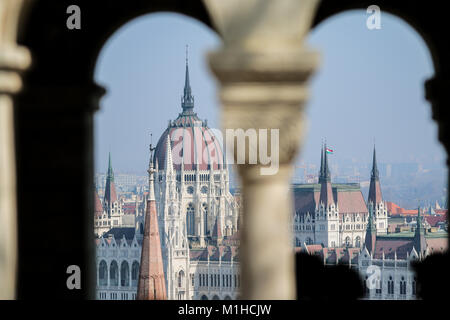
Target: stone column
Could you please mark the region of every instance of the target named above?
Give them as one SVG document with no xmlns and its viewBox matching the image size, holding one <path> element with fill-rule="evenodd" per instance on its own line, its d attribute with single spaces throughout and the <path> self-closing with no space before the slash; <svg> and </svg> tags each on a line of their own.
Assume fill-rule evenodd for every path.
<svg viewBox="0 0 450 320">
<path fill-rule="evenodd" d="M 23 0 L 2 0 L 0 4 L 0 300 L 9 299 L 14 299 L 16 295 L 17 242 L 16 179 L 13 115 L 13 101 L 12 96 L 21 90 L 22 84 L 20 73 L 28 68 L 31 61 L 30 52 L 25 48 L 16 45 L 16 34 L 19 22 L 19 18 L 23 4 Z"/>
<path fill-rule="evenodd" d="M 237 165 L 242 185 L 243 214 L 240 255 L 242 280 L 241 299 L 296 299 L 294 255 L 290 220 L 293 214 L 292 199 L 290 188 L 294 159 L 302 143 L 305 130 L 304 106 L 308 95 L 307 80 L 318 64 L 318 55 L 304 46 L 303 39 L 309 29 L 317 4 L 317 0 L 286 0 L 282 1 L 262 0 L 238 1 L 204 0 L 216 26 L 223 37 L 223 47 L 209 55 L 210 66 L 220 85 L 219 93 L 222 106 L 222 129 L 256 129 L 258 138 L 268 141 L 268 154 L 273 155 L 278 148 L 279 170 L 274 174 L 264 174 L 262 169 L 268 169 L 263 160 L 258 154 L 256 163 L 250 165 L 248 152 L 258 150 L 256 145 L 246 145 L 246 164 Z M 272 129 L 279 129 L 279 142 L 271 147 Z M 258 129 L 269 129 L 268 137 L 261 135 Z"/>
</svg>

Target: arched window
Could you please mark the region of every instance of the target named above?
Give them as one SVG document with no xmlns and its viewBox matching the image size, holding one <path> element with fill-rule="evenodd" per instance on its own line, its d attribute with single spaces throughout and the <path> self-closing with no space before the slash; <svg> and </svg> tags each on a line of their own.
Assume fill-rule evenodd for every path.
<svg viewBox="0 0 450 320">
<path fill-rule="evenodd" d="M 406 282 L 403 276 L 402 277 L 400 283 L 400 295 L 406 295 Z"/>
<path fill-rule="evenodd" d="M 108 283 L 108 272 L 107 263 L 103 260 L 102 260 L 99 265 L 99 285 L 102 286 L 106 286 Z"/>
<path fill-rule="evenodd" d="M 118 286 L 118 265 L 116 261 L 115 260 L 111 262 L 110 269 L 110 286 Z"/>
<path fill-rule="evenodd" d="M 220 298 L 216 295 L 214 295 L 212 299 L 213 300 L 220 300 Z"/>
<path fill-rule="evenodd" d="M 224 300 L 232 300 L 230 296 L 228 295 L 227 294 L 224 298 Z"/>
<path fill-rule="evenodd" d="M 202 212 L 204 219 L 204 232 L 206 236 L 208 233 L 208 205 L 206 203 L 202 203 Z"/>
<path fill-rule="evenodd" d="M 195 234 L 195 212 L 193 203 L 189 203 L 186 210 L 186 215 L 187 235 L 189 236 L 194 236 Z"/>
<path fill-rule="evenodd" d="M 206 295 L 202 295 L 201 298 L 201 300 L 208 300 L 208 297 Z"/>
<path fill-rule="evenodd" d="M 355 239 L 355 247 L 360 247 L 361 245 L 361 240 L 360 236 L 357 236 Z"/>
<path fill-rule="evenodd" d="M 412 295 L 416 295 L 417 286 L 416 283 L 416 278 L 415 276 L 412 282 Z"/>
<path fill-rule="evenodd" d="M 309 237 L 308 237 L 305 242 L 306 242 L 307 245 L 313 244 L 313 240 Z"/>
<path fill-rule="evenodd" d="M 350 247 L 351 246 L 351 242 L 350 237 L 347 236 L 345 239 L 345 245 L 346 247 Z"/>
<path fill-rule="evenodd" d="M 139 263 L 136 261 L 134 261 L 132 265 L 132 285 L 134 286 L 138 285 L 137 284 L 139 273 Z"/>
<path fill-rule="evenodd" d="M 127 287 L 130 285 L 129 278 L 129 265 L 127 261 L 123 261 L 121 264 L 120 276 L 121 282 L 121 286 L 123 286 Z"/>
<path fill-rule="evenodd" d="M 178 287 L 182 287 L 184 280 L 184 275 L 185 275 L 183 270 L 181 270 L 180 272 L 179 270 L 178 277 Z"/>
<path fill-rule="evenodd" d="M 389 276 L 388 285 L 388 294 L 393 295 L 394 293 L 394 281 L 392 280 L 392 276 Z"/>
</svg>

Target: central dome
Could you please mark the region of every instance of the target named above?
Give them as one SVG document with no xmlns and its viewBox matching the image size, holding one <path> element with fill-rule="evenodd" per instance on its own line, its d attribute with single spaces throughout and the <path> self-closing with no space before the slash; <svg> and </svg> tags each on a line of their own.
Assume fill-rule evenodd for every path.
<svg viewBox="0 0 450 320">
<path fill-rule="evenodd" d="M 215 136 L 213 130 L 207 127 L 207 123 L 198 118 L 196 113 L 193 112 L 194 102 L 189 82 L 189 72 L 188 65 L 186 62 L 186 68 L 184 92 L 181 101 L 183 111 L 179 115 L 174 121 L 169 121 L 169 126 L 163 133 L 158 142 L 155 150 L 154 165 L 158 164 L 159 169 L 166 169 L 166 160 L 167 140 L 170 139 L 173 165 L 175 170 L 181 170 L 181 164 L 184 163 L 184 170 L 218 170 L 224 168 L 224 156 L 222 140 L 220 131 Z"/>
</svg>

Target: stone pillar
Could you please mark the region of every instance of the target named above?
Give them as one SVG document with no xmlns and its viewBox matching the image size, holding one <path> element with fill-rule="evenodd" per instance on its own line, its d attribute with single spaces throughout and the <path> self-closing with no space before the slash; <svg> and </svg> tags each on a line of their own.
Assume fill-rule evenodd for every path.
<svg viewBox="0 0 450 320">
<path fill-rule="evenodd" d="M 286 0 L 282 1 L 260 0 L 238 1 L 204 0 L 216 26 L 223 37 L 223 47 L 209 55 L 211 69 L 219 81 L 223 129 L 256 129 L 258 138 L 268 141 L 259 133 L 258 129 L 279 129 L 279 141 L 272 151 L 270 146 L 272 134 L 268 135 L 269 155 L 279 150 L 279 170 L 274 174 L 263 174 L 261 169 L 268 168 L 258 154 L 256 164 L 249 164 L 248 151 L 257 150 L 255 145 L 246 146 L 246 164 L 236 165 L 242 182 L 243 216 L 240 253 L 242 278 L 241 299 L 296 299 L 294 255 L 290 220 L 293 213 L 290 185 L 293 172 L 293 162 L 302 143 L 305 130 L 304 106 L 307 99 L 307 80 L 318 64 L 318 55 L 303 45 L 303 39 L 309 29 L 317 4 L 317 0 Z"/>
<path fill-rule="evenodd" d="M 5 0 L 0 2 L 0 300 L 9 299 L 14 299 L 16 295 L 17 232 L 16 183 L 16 174 L 14 136 L 13 101 L 12 96 L 21 90 L 22 86 L 21 72 L 27 69 L 31 61 L 31 57 L 28 49 L 16 45 L 16 33 L 23 4 L 22 0 Z"/>
</svg>

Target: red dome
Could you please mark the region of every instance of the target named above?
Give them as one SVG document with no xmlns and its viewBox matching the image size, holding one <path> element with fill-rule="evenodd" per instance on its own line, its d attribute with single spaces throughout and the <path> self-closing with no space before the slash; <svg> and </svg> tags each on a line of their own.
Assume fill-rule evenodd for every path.
<svg viewBox="0 0 450 320">
<path fill-rule="evenodd" d="M 184 170 L 196 170 L 197 166 L 199 170 L 209 170 L 211 166 L 213 170 L 218 170 L 223 167 L 224 161 L 223 147 L 221 134 L 207 127 L 206 122 L 200 120 L 194 112 L 190 111 L 183 111 L 176 120 L 172 121 L 162 135 L 159 140 L 155 150 L 155 164 L 158 162 L 159 169 L 165 169 L 167 142 L 167 138 L 170 134 L 170 140 L 172 152 L 172 159 L 175 170 L 181 170 L 181 163 L 184 162 Z"/>
</svg>

